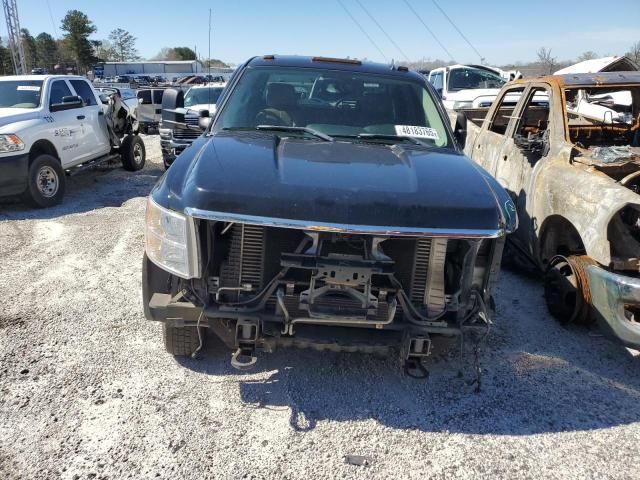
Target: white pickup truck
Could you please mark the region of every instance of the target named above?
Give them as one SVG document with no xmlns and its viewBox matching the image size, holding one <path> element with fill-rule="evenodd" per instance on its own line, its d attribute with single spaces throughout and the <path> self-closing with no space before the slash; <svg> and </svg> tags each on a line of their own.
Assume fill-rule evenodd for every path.
<svg viewBox="0 0 640 480">
<path fill-rule="evenodd" d="M 145 162 L 145 148 L 142 139 L 137 135 L 138 125 L 134 114 L 122 101 L 117 93 L 108 96 L 99 94 L 84 77 L 55 75 L 33 75 L 29 76 L 11 76 L 0 78 L 0 196 L 11 195 L 21 195 L 32 204 L 38 207 L 53 206 L 62 200 L 65 189 L 65 174 L 71 174 L 95 163 L 120 157 L 125 169 L 132 171 L 141 169 Z"/>
</svg>

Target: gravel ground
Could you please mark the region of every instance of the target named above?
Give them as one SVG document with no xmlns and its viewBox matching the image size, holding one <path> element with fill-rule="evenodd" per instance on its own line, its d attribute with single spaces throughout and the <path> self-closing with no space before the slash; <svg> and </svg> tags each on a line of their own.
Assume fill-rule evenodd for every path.
<svg viewBox="0 0 640 480">
<path fill-rule="evenodd" d="M 0 203 L 0 296 L 4 304 L 0 316 L 0 479 L 159 478 L 638 478 L 640 426 L 640 357 L 585 328 L 562 328 L 546 314 L 539 281 L 504 271 L 496 293 L 498 310 L 488 342 L 481 354 L 483 381 L 481 393 L 474 393 L 468 373 L 459 379 L 457 358 L 435 362 L 427 382 L 404 377 L 393 360 L 357 355 L 286 351 L 261 356 L 256 370 L 245 374 L 229 368 L 229 355 L 217 341 L 210 342 L 201 360 L 176 360 L 163 351 L 160 325 L 143 319 L 140 286 L 145 197 L 162 170 L 157 138 L 147 136 L 148 163 L 144 170 L 132 175 L 113 165 L 70 179 L 65 204 L 48 210 L 32 210 L 15 203 Z"/>
</svg>

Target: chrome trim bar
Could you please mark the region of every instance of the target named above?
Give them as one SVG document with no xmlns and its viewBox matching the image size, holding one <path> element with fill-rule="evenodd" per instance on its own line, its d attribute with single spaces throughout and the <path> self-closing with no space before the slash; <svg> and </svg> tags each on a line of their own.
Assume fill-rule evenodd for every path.
<svg viewBox="0 0 640 480">
<path fill-rule="evenodd" d="M 389 236 L 414 237 L 440 237 L 465 239 L 472 238 L 499 238 L 505 235 L 503 228 L 489 229 L 449 229 L 389 226 L 355 225 L 320 222 L 308 220 L 285 219 L 205 210 L 188 207 L 183 211 L 186 215 L 200 219 L 213 221 L 228 222 L 304 230 L 308 231 Z"/>
</svg>

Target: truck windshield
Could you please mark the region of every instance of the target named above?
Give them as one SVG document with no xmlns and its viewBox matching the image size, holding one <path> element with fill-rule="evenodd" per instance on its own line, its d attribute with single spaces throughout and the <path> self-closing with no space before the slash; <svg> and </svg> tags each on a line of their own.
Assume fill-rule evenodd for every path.
<svg viewBox="0 0 640 480">
<path fill-rule="evenodd" d="M 490 89 L 494 88 L 499 89 L 507 82 L 497 74 L 475 68 L 454 68 L 449 71 L 448 78 L 448 91 L 455 91 L 467 89 L 481 89 L 483 88 Z"/>
<path fill-rule="evenodd" d="M 336 70 L 286 67 L 259 67 L 247 69 L 232 92 L 213 130 L 254 129 L 267 130 L 266 126 L 277 126 L 281 128 L 275 133 L 280 135 L 284 127 L 301 127 L 339 139 L 354 138 L 360 141 L 400 141 L 414 138 L 431 146 L 446 147 L 449 143 L 447 131 L 435 102 L 427 88 L 418 81 L 391 76 Z M 288 134 L 293 134 L 294 130 L 290 129 Z"/>
<path fill-rule="evenodd" d="M 11 80 L 9 81 L 0 81 L 0 108 L 20 108 L 29 109 L 38 107 L 40 105 L 42 90 L 42 80 Z"/>
<path fill-rule="evenodd" d="M 223 87 L 211 87 L 207 88 L 191 88 L 186 94 L 184 100 L 184 106 L 189 107 L 197 105 L 201 105 L 216 104 L 218 99 L 223 91 Z"/>
</svg>

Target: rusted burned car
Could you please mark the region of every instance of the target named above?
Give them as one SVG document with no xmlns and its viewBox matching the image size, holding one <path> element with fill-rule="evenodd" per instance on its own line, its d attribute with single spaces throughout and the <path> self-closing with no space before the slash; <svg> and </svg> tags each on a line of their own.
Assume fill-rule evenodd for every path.
<svg viewBox="0 0 640 480">
<path fill-rule="evenodd" d="M 473 109 L 458 113 L 454 135 L 465 144 L 465 152 L 490 173 L 507 189 L 516 204 L 520 223 L 518 231 L 509 238 L 514 250 L 531 260 L 545 272 L 545 297 L 550 312 L 562 322 L 587 322 L 595 318 L 605 330 L 630 347 L 640 348 L 640 110 L 640 72 L 615 72 L 610 73 L 558 75 L 513 82 L 505 86 L 489 110 Z"/>
<path fill-rule="evenodd" d="M 219 109 L 205 133 L 183 152 L 155 187 L 148 200 L 143 278 L 143 301 L 147 318 L 164 322 L 165 348 L 174 355 L 190 355 L 202 347 L 204 326 L 217 334 L 233 352 L 231 365 L 244 369 L 256 363 L 256 350 L 270 351 L 279 346 L 377 353 L 400 352 L 402 361 L 415 363 L 428 355 L 439 339 L 456 338 L 468 329 L 485 332 L 491 287 L 498 271 L 505 234 L 516 229 L 515 210 L 507 193 L 485 171 L 463 155 L 454 142 L 442 106 L 424 77 L 405 68 L 340 59 L 268 56 L 257 57 L 238 68 L 218 102 Z"/>
</svg>

